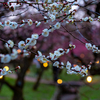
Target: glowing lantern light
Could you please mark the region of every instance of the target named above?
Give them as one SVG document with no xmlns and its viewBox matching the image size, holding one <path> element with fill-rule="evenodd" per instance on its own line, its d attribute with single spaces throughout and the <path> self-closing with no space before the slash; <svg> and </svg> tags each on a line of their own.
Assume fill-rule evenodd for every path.
<svg viewBox="0 0 100 100">
<path fill-rule="evenodd" d="M 99 60 L 95 62 L 97 63 L 98 64 L 99 64 Z"/>
<path fill-rule="evenodd" d="M 3 75 L 0 75 L 0 79 L 4 78 L 3 77 Z"/>
<path fill-rule="evenodd" d="M 92 77 L 90 76 L 88 76 L 86 80 L 87 80 L 88 83 L 91 83 L 92 81 Z"/>
<path fill-rule="evenodd" d="M 48 65 L 47 61 L 46 63 L 43 63 L 44 68 L 45 67 L 49 66 Z"/>
<path fill-rule="evenodd" d="M 62 84 L 63 81 L 60 79 L 58 79 L 57 82 L 58 84 Z"/>
<path fill-rule="evenodd" d="M 9 69 L 9 67 L 7 66 L 3 67 L 6 69 L 7 72 Z"/>
<path fill-rule="evenodd" d="M 21 50 L 19 49 L 16 51 L 19 53 L 21 53 Z"/>
</svg>

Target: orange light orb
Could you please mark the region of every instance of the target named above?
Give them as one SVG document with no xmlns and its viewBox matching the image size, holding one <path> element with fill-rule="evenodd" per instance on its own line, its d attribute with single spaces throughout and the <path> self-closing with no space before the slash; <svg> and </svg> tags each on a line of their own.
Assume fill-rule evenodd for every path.
<svg viewBox="0 0 100 100">
<path fill-rule="evenodd" d="M 47 61 L 46 63 L 43 63 L 44 68 L 45 67 L 49 66 L 48 65 Z"/>
<path fill-rule="evenodd" d="M 58 84 L 62 84 L 63 81 L 60 79 L 58 79 L 57 82 Z"/>
<path fill-rule="evenodd" d="M 3 77 L 3 75 L 0 75 L 0 79 L 4 78 Z"/>
<path fill-rule="evenodd" d="M 21 53 L 21 50 L 19 49 L 16 51 L 19 53 Z"/>
</svg>

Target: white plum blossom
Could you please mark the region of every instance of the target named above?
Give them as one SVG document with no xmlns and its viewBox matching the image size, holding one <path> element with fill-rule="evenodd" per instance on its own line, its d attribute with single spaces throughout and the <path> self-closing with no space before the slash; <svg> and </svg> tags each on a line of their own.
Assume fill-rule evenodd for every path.
<svg viewBox="0 0 100 100">
<path fill-rule="evenodd" d="M 44 55 L 42 58 L 41 56 L 39 60 L 43 63 L 47 62 L 48 60 Z"/>
<path fill-rule="evenodd" d="M 14 42 L 12 40 L 8 40 L 7 42 L 9 47 L 12 48 L 14 46 Z"/>
<path fill-rule="evenodd" d="M 37 27 L 41 25 L 41 22 L 35 21 L 36 28 Z"/>
<path fill-rule="evenodd" d="M 98 16 L 98 19 L 100 19 L 100 16 Z"/>
<path fill-rule="evenodd" d="M 53 63 L 53 66 L 59 67 L 59 62 L 57 61 Z"/>
<path fill-rule="evenodd" d="M 92 52 L 98 53 L 98 46 L 97 48 L 94 44 L 92 47 L 92 49 L 93 47 Z"/>
<path fill-rule="evenodd" d="M 38 50 L 38 55 L 35 56 L 35 58 L 40 60 L 40 62 L 44 63 L 48 61 L 50 61 L 44 56 L 46 55 L 41 55 L 43 54 L 39 51 Z"/>
<path fill-rule="evenodd" d="M 61 53 L 58 51 L 54 51 L 54 56 L 58 57 L 57 58 L 61 56 Z"/>
<path fill-rule="evenodd" d="M 20 41 L 18 44 L 18 48 L 23 49 L 24 49 L 25 45 L 25 42 L 24 41 Z"/>
<path fill-rule="evenodd" d="M 57 22 L 54 26 L 55 29 L 59 29 L 61 25 L 60 22 Z"/>
<path fill-rule="evenodd" d="M 35 58 L 38 59 L 43 56 L 41 52 L 40 51 L 36 51 L 38 52 L 38 55 L 35 55 Z"/>
<path fill-rule="evenodd" d="M 4 67 L 1 71 L 1 75 L 6 75 L 7 73 L 6 69 Z"/>
<path fill-rule="evenodd" d="M 67 71 L 68 70 L 70 70 L 71 66 L 71 64 L 68 60 L 66 66 Z"/>
<path fill-rule="evenodd" d="M 48 23 L 48 19 L 47 16 L 44 16 L 44 22 L 45 24 Z"/>
<path fill-rule="evenodd" d="M 30 27 L 33 23 L 34 22 L 30 19 L 28 19 L 28 24 Z"/>
<path fill-rule="evenodd" d="M 15 22 L 10 22 L 10 28 L 12 29 L 16 29 L 18 26 L 19 25 Z"/>
<path fill-rule="evenodd" d="M 54 54 L 53 53 L 49 53 L 49 56 L 51 60 L 54 60 Z"/>
<path fill-rule="evenodd" d="M 37 44 L 36 43 L 37 41 L 33 38 L 32 37 L 29 43 L 29 45 L 33 46 Z"/>
<path fill-rule="evenodd" d="M 25 24 L 25 20 L 22 20 L 21 22 L 22 24 L 18 27 L 23 27 Z"/>
<path fill-rule="evenodd" d="M 29 56 L 29 52 L 27 50 L 23 50 L 23 57 L 25 57 Z"/>
<path fill-rule="evenodd" d="M 59 68 L 64 68 L 64 64 L 65 63 L 61 62 L 61 67 Z"/>
<path fill-rule="evenodd" d="M 24 41 L 27 43 L 29 43 L 31 39 L 32 38 L 28 38 Z"/>
<path fill-rule="evenodd" d="M 65 52 L 62 48 L 61 48 L 60 48 L 56 51 L 59 51 L 62 56 Z"/>
<path fill-rule="evenodd" d="M 14 60 L 19 56 L 15 53 L 12 53 L 11 55 L 11 59 Z"/>
<path fill-rule="evenodd" d="M 4 63 L 9 63 L 11 61 L 11 57 L 8 53 L 6 56 L 5 54 L 2 58 L 1 56 L 1 62 Z"/>
<path fill-rule="evenodd" d="M 78 74 L 81 74 L 83 77 L 88 75 L 88 71 L 86 67 L 85 69 L 81 69 L 80 73 Z"/>
<path fill-rule="evenodd" d="M 87 17 L 83 18 L 82 17 L 82 21 L 88 21 L 89 18 Z"/>
<path fill-rule="evenodd" d="M 44 29 L 42 33 L 43 36 L 46 37 L 50 34 L 49 33 L 48 29 Z"/>
<path fill-rule="evenodd" d="M 6 21 L 5 22 L 5 26 L 10 26 L 10 22 L 12 21 L 8 20 Z"/>
<path fill-rule="evenodd" d="M 17 50 L 16 49 L 12 49 L 12 53 L 17 54 L 18 54 Z"/>
<path fill-rule="evenodd" d="M 65 49 L 65 52 L 66 54 L 69 53 L 69 49 Z"/>
<path fill-rule="evenodd" d="M 89 17 L 89 21 L 92 22 L 93 22 L 93 18 L 91 17 Z"/>
<path fill-rule="evenodd" d="M 52 22 L 55 21 L 56 18 L 55 15 L 51 14 L 50 17 L 50 18 Z"/>
<path fill-rule="evenodd" d="M 81 69 L 77 64 L 76 66 L 72 68 L 72 69 L 76 71 L 80 71 Z"/>
<path fill-rule="evenodd" d="M 91 44 L 92 43 L 86 43 L 85 45 L 88 50 L 92 50 L 93 48 Z"/>
<path fill-rule="evenodd" d="M 42 56 L 42 54 L 39 50 L 38 52 L 39 56 Z"/>
<path fill-rule="evenodd" d="M 39 37 L 39 35 L 37 34 L 32 34 L 31 37 L 35 39 L 38 39 Z"/>
</svg>

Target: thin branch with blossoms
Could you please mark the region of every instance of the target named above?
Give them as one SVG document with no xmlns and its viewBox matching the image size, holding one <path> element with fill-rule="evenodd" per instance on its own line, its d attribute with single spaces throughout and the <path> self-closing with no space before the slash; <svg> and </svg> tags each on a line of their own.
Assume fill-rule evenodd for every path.
<svg viewBox="0 0 100 100">
<path fill-rule="evenodd" d="M 72 6 L 75 5 L 80 6 L 78 7 L 82 7 L 82 6 L 75 4 L 76 0 L 75 0 L 71 2 L 66 2 L 62 3 L 64 2 L 45 3 L 29 3 L 25 1 L 23 2 L 18 2 L 20 1 L 14 2 L 10 2 L 4 3 L 6 2 L 0 2 L 1 3 L 2 3 L 4 7 L 9 8 L 9 10 L 15 11 L 17 9 L 13 8 L 15 7 L 10 5 L 13 3 L 15 3 L 17 6 L 19 3 L 19 7 L 23 4 L 29 4 L 27 5 L 31 6 L 39 11 L 39 13 L 45 18 L 42 20 L 37 21 L 33 21 L 30 19 L 25 20 L 27 21 L 23 20 L 20 22 L 22 23 L 12 22 L 10 20 L 3 22 L 5 23 L 0 23 L 0 29 L 2 29 L 6 26 L 8 26 L 12 29 L 16 29 L 19 27 L 17 26 L 22 27 L 26 24 L 29 24 L 27 25 L 32 26 L 34 22 L 37 28 L 41 23 L 43 20 L 46 23 L 48 23 L 48 21 L 55 22 L 56 20 L 56 24 L 50 25 L 50 27 L 43 30 L 41 34 L 37 35 L 39 34 L 34 34 L 30 37 L 32 38 L 27 38 L 26 41 L 20 41 L 18 44 L 18 46 L 17 45 L 12 42 L 14 41 L 8 40 L 10 41 L 5 41 L 5 40 L 0 38 L 1 41 L 6 42 L 6 48 L 13 48 L 14 45 L 18 47 L 20 49 L 23 50 L 24 54 L 25 52 L 27 56 L 28 55 L 30 54 L 26 51 L 30 51 L 29 48 L 29 46 L 35 46 L 38 38 L 41 36 L 47 37 L 48 35 L 49 37 L 49 33 L 54 31 L 55 30 L 60 28 L 61 25 L 62 27 L 62 28 L 76 39 L 80 41 L 81 43 L 86 44 L 86 48 L 89 50 L 92 50 L 94 52 L 99 53 L 100 51 L 96 46 L 90 43 L 86 43 L 82 41 L 78 38 L 74 36 L 71 32 L 67 31 L 67 29 L 62 25 L 63 21 L 67 19 L 67 22 L 65 23 L 70 23 L 75 24 L 76 28 L 78 32 L 86 41 L 91 42 L 85 38 L 80 32 L 77 27 L 76 22 L 86 22 L 99 21 L 100 19 L 99 15 L 97 19 L 94 19 L 90 17 L 82 18 L 81 20 L 77 21 L 76 20 L 73 16 L 75 15 L 76 11 L 77 10 L 70 11 Z M 11 62 L 10 61 L 10 59 L 7 61 L 8 60 L 6 59 L 11 57 L 8 55 L 1 55 L 1 58 L 4 60 L 0 60 L 5 63 Z M 16 50 L 13 49 L 12 58 L 13 56 L 16 57 L 11 59 L 13 59 L 17 58 L 17 54 Z M 41 10 L 39 6 L 40 4 L 44 9 L 45 10 Z M 36 54 L 37 54 L 32 51 L 30 52 Z M 74 71 L 75 71 L 75 69 L 71 70 Z M 98 14 L 98 15 L 100 14 L 96 13 L 94 14 Z M 93 11 L 90 12 L 94 13 Z M 44 58 L 45 60 L 47 59 L 45 58 Z M 81 70 L 79 67 L 78 68 Z M 57 57 L 56 59 L 58 59 Z M 6 61 L 4 61 L 5 59 Z M 78 72 L 77 70 L 76 72 Z M 36 5 L 38 6 L 35 6 Z"/>
</svg>

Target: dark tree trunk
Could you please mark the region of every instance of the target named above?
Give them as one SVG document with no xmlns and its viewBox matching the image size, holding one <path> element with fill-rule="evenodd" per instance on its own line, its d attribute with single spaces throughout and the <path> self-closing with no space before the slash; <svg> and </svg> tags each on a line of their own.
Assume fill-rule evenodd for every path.
<svg viewBox="0 0 100 100">
<path fill-rule="evenodd" d="M 33 87 L 33 90 L 37 90 L 38 87 L 43 74 L 44 70 L 43 65 L 41 63 L 42 68 L 41 66 L 41 70 L 39 74 L 36 82 Z"/>
<path fill-rule="evenodd" d="M 80 100 L 78 92 L 78 90 L 81 85 L 83 85 L 83 83 L 79 82 L 70 82 L 68 83 L 63 83 L 57 86 L 57 89 L 52 99 L 53 100 Z"/>
<path fill-rule="evenodd" d="M 13 100 L 24 100 L 23 96 L 23 92 L 21 88 L 16 87 L 15 89 L 17 90 L 15 91 L 13 96 Z"/>
<path fill-rule="evenodd" d="M 24 100 L 23 95 L 24 79 L 26 72 L 29 68 L 34 57 L 35 56 L 30 56 L 30 58 L 24 58 L 22 62 L 20 61 L 21 62 L 20 66 L 21 64 L 21 69 L 19 73 L 18 74 L 17 80 L 16 81 L 15 86 L 14 89 L 15 87 L 13 98 L 12 100 Z"/>
</svg>

